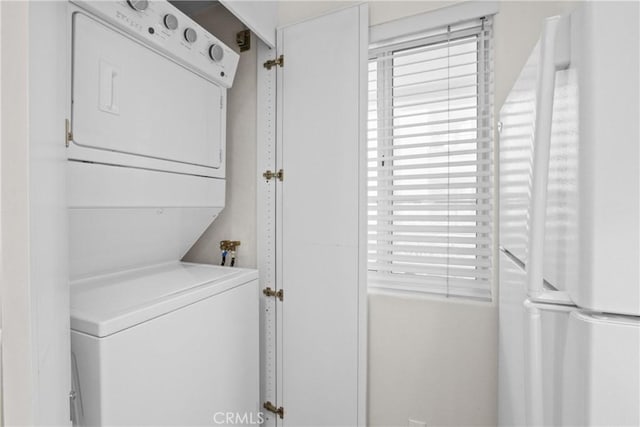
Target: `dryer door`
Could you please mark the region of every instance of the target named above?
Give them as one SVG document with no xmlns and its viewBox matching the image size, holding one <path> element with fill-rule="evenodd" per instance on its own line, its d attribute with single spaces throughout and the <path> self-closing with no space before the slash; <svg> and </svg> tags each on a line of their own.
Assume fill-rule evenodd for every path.
<svg viewBox="0 0 640 427">
<path fill-rule="evenodd" d="M 224 142 L 224 89 L 190 70 L 113 28 L 82 13 L 74 13 L 73 21 L 72 131 L 74 136 L 69 158 L 211 176 L 221 176 Z M 158 31 L 158 38 L 171 36 Z M 184 49 L 191 49 L 185 42 Z"/>
</svg>

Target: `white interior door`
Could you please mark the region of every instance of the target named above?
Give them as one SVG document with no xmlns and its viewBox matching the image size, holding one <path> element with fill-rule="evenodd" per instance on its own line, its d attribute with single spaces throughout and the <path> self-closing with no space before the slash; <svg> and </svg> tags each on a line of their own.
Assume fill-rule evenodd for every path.
<svg viewBox="0 0 640 427">
<path fill-rule="evenodd" d="M 278 406 L 284 407 L 284 425 L 348 426 L 365 425 L 364 410 L 366 305 L 364 236 L 365 210 L 364 115 L 366 111 L 366 63 L 368 28 L 368 8 L 362 4 L 281 29 L 278 33 L 278 55 L 284 55 L 284 66 L 278 69 L 278 168 L 284 169 L 284 178 L 277 196 L 277 227 L 278 287 L 284 290 L 284 301 L 279 305 L 279 356 Z"/>
</svg>

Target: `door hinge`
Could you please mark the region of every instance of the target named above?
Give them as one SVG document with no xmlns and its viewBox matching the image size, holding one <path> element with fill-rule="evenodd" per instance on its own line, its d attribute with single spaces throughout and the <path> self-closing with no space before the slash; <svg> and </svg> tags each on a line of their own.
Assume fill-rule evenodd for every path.
<svg viewBox="0 0 640 427">
<path fill-rule="evenodd" d="M 251 46 L 251 34 L 249 29 L 238 32 L 236 35 L 236 42 L 239 48 L 240 48 L 240 52 L 244 52 L 250 50 Z"/>
<path fill-rule="evenodd" d="M 263 173 L 263 177 L 268 181 L 276 177 L 279 181 L 283 181 L 283 169 L 281 169 L 277 172 L 274 172 L 270 170 L 267 170 L 267 171 Z"/>
<path fill-rule="evenodd" d="M 73 135 L 70 127 L 70 123 L 69 119 L 65 119 L 65 147 L 69 147 L 70 142 L 74 141 L 73 140 Z"/>
<path fill-rule="evenodd" d="M 279 299 L 281 301 L 283 301 L 284 295 L 284 291 L 281 289 L 277 291 L 276 290 L 269 287 L 268 287 L 263 290 L 263 294 L 268 297 L 275 297 Z"/>
<path fill-rule="evenodd" d="M 284 65 L 284 56 L 280 55 L 278 58 L 271 60 L 266 61 L 263 65 L 269 71 L 272 67 L 277 66 L 283 67 Z"/>
<path fill-rule="evenodd" d="M 284 419 L 284 408 L 282 407 L 276 407 L 272 402 L 268 401 L 263 404 L 263 408 L 270 412 L 271 412 L 278 415 L 280 419 Z"/>
</svg>

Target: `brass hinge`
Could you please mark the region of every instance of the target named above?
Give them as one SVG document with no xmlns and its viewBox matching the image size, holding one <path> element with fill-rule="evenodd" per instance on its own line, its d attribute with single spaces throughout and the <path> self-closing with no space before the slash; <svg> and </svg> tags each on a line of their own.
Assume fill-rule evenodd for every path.
<svg viewBox="0 0 640 427">
<path fill-rule="evenodd" d="M 280 55 L 278 58 L 271 60 L 266 61 L 263 65 L 269 71 L 272 67 L 277 66 L 283 67 L 284 65 L 284 56 Z"/>
<path fill-rule="evenodd" d="M 267 171 L 263 173 L 263 177 L 268 181 L 276 177 L 279 181 L 283 181 L 283 169 L 281 169 L 277 172 L 274 172 L 270 170 L 267 170 Z"/>
<path fill-rule="evenodd" d="M 268 297 L 275 297 L 279 299 L 281 301 L 283 301 L 284 293 L 285 292 L 281 289 L 277 291 L 276 290 L 269 287 L 268 287 L 263 290 L 263 294 Z"/>
<path fill-rule="evenodd" d="M 73 136 L 72 132 L 70 128 L 70 123 L 69 119 L 65 119 L 65 147 L 69 147 L 70 142 L 74 141 L 73 140 Z"/>
<path fill-rule="evenodd" d="M 284 419 L 284 408 L 282 407 L 276 407 L 272 402 L 268 401 L 263 404 L 263 408 L 273 413 L 278 415 L 280 419 Z"/>
<path fill-rule="evenodd" d="M 244 52 L 250 50 L 251 46 L 251 35 L 250 30 L 245 30 L 238 32 L 236 35 L 236 42 L 239 48 L 240 48 L 240 52 Z"/>
</svg>

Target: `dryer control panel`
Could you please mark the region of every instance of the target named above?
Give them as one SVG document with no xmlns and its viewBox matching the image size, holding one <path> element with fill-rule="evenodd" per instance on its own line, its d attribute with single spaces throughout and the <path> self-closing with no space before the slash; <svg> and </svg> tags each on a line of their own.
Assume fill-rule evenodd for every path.
<svg viewBox="0 0 640 427">
<path fill-rule="evenodd" d="M 166 0 L 134 0 L 102 1 L 71 0 L 71 2 L 99 17 L 123 31 L 198 73 L 209 80 L 216 82 L 226 88 L 231 88 L 237 67 L 239 55 Z"/>
</svg>

